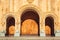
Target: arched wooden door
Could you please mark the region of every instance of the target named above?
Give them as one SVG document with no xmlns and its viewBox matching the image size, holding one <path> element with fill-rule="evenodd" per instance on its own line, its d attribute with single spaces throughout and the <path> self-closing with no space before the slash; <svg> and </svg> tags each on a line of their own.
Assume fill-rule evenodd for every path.
<svg viewBox="0 0 60 40">
<path fill-rule="evenodd" d="M 47 25 L 46 24 L 45 29 L 46 36 L 51 36 L 51 28 Z"/>
<path fill-rule="evenodd" d="M 38 37 L 39 33 L 39 17 L 37 13 L 37 12 L 30 10 L 28 11 L 23 12 L 22 16 L 21 17 L 21 35 L 25 35 L 25 36 L 29 35 L 32 36 L 33 34 L 33 36 L 37 35 Z"/>
<path fill-rule="evenodd" d="M 14 36 L 15 30 L 15 19 L 12 17 L 8 17 L 6 21 L 6 36 Z"/>
<path fill-rule="evenodd" d="M 38 25 L 35 21 L 31 19 L 29 19 L 25 20 L 22 24 L 22 30 L 21 28 L 22 32 L 21 31 L 22 35 L 37 35 L 38 33 Z"/>
<path fill-rule="evenodd" d="M 46 36 L 54 36 L 54 19 L 50 16 L 48 17 L 46 17 L 45 22 L 45 32 Z"/>
</svg>

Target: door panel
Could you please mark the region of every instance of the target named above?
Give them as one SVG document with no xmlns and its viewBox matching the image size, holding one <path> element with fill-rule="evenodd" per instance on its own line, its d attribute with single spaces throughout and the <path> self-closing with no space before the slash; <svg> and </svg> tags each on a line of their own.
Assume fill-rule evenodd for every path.
<svg viewBox="0 0 60 40">
<path fill-rule="evenodd" d="M 51 36 L 51 28 L 49 26 L 45 26 L 45 30 L 46 36 Z"/>
<path fill-rule="evenodd" d="M 12 36 L 15 32 L 15 27 L 14 26 L 10 26 L 9 29 L 9 36 L 11 34 Z"/>
<path fill-rule="evenodd" d="M 21 33 L 23 35 L 38 35 L 38 25 L 35 21 L 31 19 L 29 19 L 25 20 L 22 24 Z"/>
</svg>

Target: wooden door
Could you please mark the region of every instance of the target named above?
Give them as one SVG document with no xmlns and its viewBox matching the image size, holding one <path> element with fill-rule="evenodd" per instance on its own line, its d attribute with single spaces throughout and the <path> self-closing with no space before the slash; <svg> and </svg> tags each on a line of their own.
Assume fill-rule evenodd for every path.
<svg viewBox="0 0 60 40">
<path fill-rule="evenodd" d="M 38 35 L 38 25 L 35 21 L 31 19 L 29 19 L 25 20 L 22 24 L 21 31 L 21 35 Z"/>
<path fill-rule="evenodd" d="M 14 35 L 15 31 L 15 27 L 14 26 L 10 26 L 9 29 L 9 35 Z"/>
<path fill-rule="evenodd" d="M 45 26 L 45 32 L 46 36 L 51 36 L 51 28 L 49 26 Z"/>
</svg>

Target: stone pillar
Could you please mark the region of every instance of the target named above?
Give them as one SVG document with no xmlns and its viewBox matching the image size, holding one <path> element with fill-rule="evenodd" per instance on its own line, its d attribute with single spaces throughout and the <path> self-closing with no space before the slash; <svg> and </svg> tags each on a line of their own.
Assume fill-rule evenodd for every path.
<svg viewBox="0 0 60 40">
<path fill-rule="evenodd" d="M 6 25 L 5 22 L 1 22 L 3 23 L 0 23 L 0 36 L 5 36 L 6 31 L 5 28 Z"/>
<path fill-rule="evenodd" d="M 14 10 L 14 0 L 10 0 L 10 12 L 13 12 Z"/>
<path fill-rule="evenodd" d="M 55 36 L 60 36 L 60 22 L 58 21 L 55 25 Z"/>
<path fill-rule="evenodd" d="M 15 32 L 14 36 L 20 36 L 19 29 L 20 29 L 19 25 L 19 21 L 18 17 L 16 17 L 15 22 Z"/>
<path fill-rule="evenodd" d="M 45 25 L 43 17 L 41 15 L 40 20 L 40 36 L 45 36 Z M 41 17 L 42 17 L 42 18 L 41 19 Z"/>
<path fill-rule="evenodd" d="M 55 35 L 56 36 L 60 36 L 60 30 L 56 30 Z"/>
<path fill-rule="evenodd" d="M 4 31 L 0 31 L 0 36 L 5 36 L 5 31 L 3 30 Z"/>
<path fill-rule="evenodd" d="M 2 25 L 1 21 L 3 20 L 1 20 L 2 14 L 2 4 L 0 0 L 0 14 L 1 12 L 0 17 L 0 36 L 4 36 L 5 35 L 3 31 L 2 32 L 3 28 L 2 30 Z"/>
<path fill-rule="evenodd" d="M 40 7 L 41 5 L 41 10 L 44 12 L 46 12 L 47 6 L 46 5 L 47 1 L 46 0 L 42 0 L 41 3 Z"/>
<path fill-rule="evenodd" d="M 21 0 L 14 0 L 14 12 L 18 11 L 18 9 L 19 9 L 22 3 L 21 2 L 23 1 Z M 21 3 L 21 4 L 20 4 L 20 3 Z"/>
<path fill-rule="evenodd" d="M 47 11 L 51 11 L 51 0 L 47 0 Z"/>
<path fill-rule="evenodd" d="M 47 8 L 46 4 L 47 5 L 46 3 L 48 2 L 45 0 L 41 0 L 41 5 L 40 3 L 41 9 L 40 20 L 40 36 L 45 36 L 45 31 L 44 27 L 45 29 L 44 20 L 44 16 L 43 18 L 44 14 L 43 12 L 44 12 L 48 11 L 46 10 Z"/>
<path fill-rule="evenodd" d="M 55 7 L 56 11 L 56 14 L 58 14 L 58 19 L 57 19 L 55 24 L 56 26 L 55 36 L 60 36 L 60 11 L 59 4 L 59 0 L 56 0 L 55 3 L 56 9 Z"/>
</svg>

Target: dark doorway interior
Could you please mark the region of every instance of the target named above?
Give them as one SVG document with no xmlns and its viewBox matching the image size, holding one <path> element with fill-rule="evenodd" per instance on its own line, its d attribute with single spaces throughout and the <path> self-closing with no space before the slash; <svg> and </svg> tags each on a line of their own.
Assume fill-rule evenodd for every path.
<svg viewBox="0 0 60 40">
<path fill-rule="evenodd" d="M 55 36 L 54 31 L 54 19 L 53 18 L 49 16 L 49 18 L 48 16 L 45 20 L 45 26 L 48 25 L 50 27 L 51 31 L 51 35 L 49 36 Z"/>
<path fill-rule="evenodd" d="M 36 22 L 38 25 L 38 35 L 40 35 L 39 31 L 40 33 L 39 26 L 39 16 L 37 12 L 33 10 L 29 9 L 28 10 L 22 13 L 21 20 L 21 25 L 22 27 L 22 23 L 26 20 L 29 19 L 33 19 L 35 22 L 36 20 Z M 21 34 L 20 33 L 20 35 L 21 35 Z"/>
<path fill-rule="evenodd" d="M 6 20 L 6 36 L 9 36 L 10 35 L 9 32 L 9 27 L 13 25 L 14 27 L 15 25 L 15 19 L 12 17 L 8 17 Z M 13 36 L 15 34 L 11 34 Z"/>
</svg>

